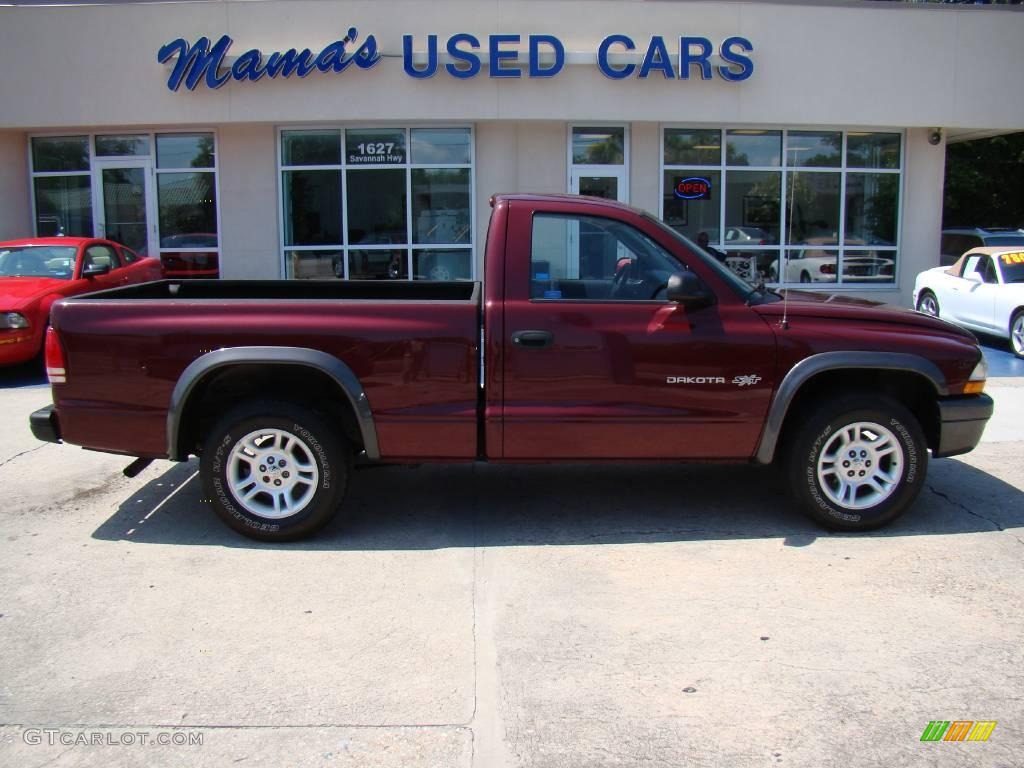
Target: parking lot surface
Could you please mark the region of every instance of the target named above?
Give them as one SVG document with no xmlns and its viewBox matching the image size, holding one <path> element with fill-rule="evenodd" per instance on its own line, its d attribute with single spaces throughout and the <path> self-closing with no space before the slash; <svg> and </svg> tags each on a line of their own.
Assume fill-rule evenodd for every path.
<svg viewBox="0 0 1024 768">
<path fill-rule="evenodd" d="M 128 459 L 34 441 L 26 416 L 50 400 L 49 388 L 22 371 L 0 383 L 0 766 L 486 766 L 1024 766 L 1024 441 L 1024 378 L 991 379 L 997 409 L 982 446 L 970 455 L 934 461 L 921 496 L 907 516 L 875 534 L 841 535 L 823 532 L 797 513 L 770 470 L 753 467 L 678 466 L 400 467 L 360 471 L 348 499 L 348 514 L 314 540 L 285 545 L 259 544 L 237 536 L 215 519 L 198 483 L 196 463 L 157 462 L 133 480 L 120 475 Z M 997 721 L 987 742 L 921 742 L 922 732 L 931 720 Z M 198 739 L 203 743 L 142 745 L 143 736 Z"/>
</svg>

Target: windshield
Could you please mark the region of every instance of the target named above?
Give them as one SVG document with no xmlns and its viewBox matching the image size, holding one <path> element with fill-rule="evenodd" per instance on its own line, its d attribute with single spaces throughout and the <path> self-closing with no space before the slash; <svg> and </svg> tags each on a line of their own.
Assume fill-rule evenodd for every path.
<svg viewBox="0 0 1024 768">
<path fill-rule="evenodd" d="M 1005 283 L 1024 283 L 1024 252 L 1016 252 L 1014 253 L 1004 253 L 996 257 L 1000 264 L 1003 275 L 1003 279 Z"/>
<path fill-rule="evenodd" d="M 760 302 L 782 300 L 777 294 L 767 292 L 748 282 L 740 277 L 712 255 L 692 241 L 649 213 L 644 212 L 644 218 L 655 224 L 664 232 L 683 244 L 686 248 L 699 255 L 708 267 L 712 268 L 738 295 L 745 300 L 750 301 L 756 292 Z"/>
<path fill-rule="evenodd" d="M 76 248 L 67 246 L 36 246 L 6 247 L 0 246 L 0 277 L 45 277 L 66 280 L 71 279 L 74 267 Z"/>
<path fill-rule="evenodd" d="M 1005 235 L 1001 236 L 990 236 L 985 238 L 985 246 L 1020 246 L 1024 247 L 1024 235 Z"/>
</svg>

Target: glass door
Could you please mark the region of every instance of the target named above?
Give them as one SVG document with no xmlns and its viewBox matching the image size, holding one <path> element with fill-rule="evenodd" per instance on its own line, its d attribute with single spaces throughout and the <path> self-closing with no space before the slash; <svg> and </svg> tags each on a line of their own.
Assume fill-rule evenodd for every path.
<svg viewBox="0 0 1024 768">
<path fill-rule="evenodd" d="M 590 167 L 573 167 L 570 172 L 570 193 L 618 201 L 627 202 L 625 175 L 625 168 L 621 166 L 592 166 Z M 599 273 L 607 256 L 598 245 L 602 240 L 593 238 L 587 227 L 582 227 L 574 221 L 569 223 L 567 235 L 569 251 L 573 256 L 567 264 L 567 278 L 578 279 L 591 277 L 595 267 Z"/>
<path fill-rule="evenodd" d="M 627 202 L 625 175 L 625 167 L 575 167 L 571 169 L 570 178 L 570 193 Z"/>
<path fill-rule="evenodd" d="M 97 212 L 95 220 L 95 235 L 117 242 L 143 255 L 153 255 L 157 254 L 156 229 L 152 165 L 150 159 L 111 159 L 97 158 L 94 163 L 93 175 L 94 179 L 93 188 L 95 197 L 94 208 Z"/>
</svg>

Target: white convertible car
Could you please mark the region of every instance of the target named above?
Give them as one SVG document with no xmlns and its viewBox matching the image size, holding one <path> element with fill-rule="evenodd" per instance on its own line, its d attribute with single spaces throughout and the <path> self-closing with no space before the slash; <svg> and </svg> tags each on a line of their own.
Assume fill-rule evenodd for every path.
<svg viewBox="0 0 1024 768">
<path fill-rule="evenodd" d="M 972 249 L 963 255 L 950 267 L 937 267 L 918 274 L 914 290 L 914 303 L 918 311 L 948 320 L 971 330 L 1008 338 L 1013 352 L 1019 357 L 1024 357 L 1024 250 L 1016 247 L 985 247 Z"/>
</svg>

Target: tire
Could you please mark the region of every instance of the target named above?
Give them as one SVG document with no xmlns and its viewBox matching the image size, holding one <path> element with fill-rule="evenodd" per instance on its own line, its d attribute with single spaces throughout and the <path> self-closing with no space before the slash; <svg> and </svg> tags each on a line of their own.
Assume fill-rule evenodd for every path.
<svg viewBox="0 0 1024 768">
<path fill-rule="evenodd" d="M 1009 326 L 1009 339 L 1011 349 L 1016 356 L 1020 358 L 1024 358 L 1024 309 L 1020 309 L 1012 316 Z"/>
<path fill-rule="evenodd" d="M 940 317 L 940 305 L 934 293 L 928 289 L 924 289 L 919 295 L 916 308 L 918 312 L 936 317 Z"/>
<path fill-rule="evenodd" d="M 792 492 L 806 514 L 826 528 L 842 531 L 866 531 L 886 525 L 905 511 L 912 503 L 924 484 L 928 463 L 927 444 L 919 422 L 903 405 L 885 396 L 847 395 L 825 403 L 808 415 L 796 432 L 791 448 L 787 471 Z M 852 479 L 840 477 L 842 472 L 853 472 Z"/>
<path fill-rule="evenodd" d="M 331 521 L 343 501 L 352 468 L 352 451 L 349 445 L 328 423 L 328 417 L 292 403 L 260 400 L 246 402 L 229 411 L 206 435 L 201 453 L 200 474 L 206 493 L 219 517 L 232 529 L 252 539 L 277 542 L 296 540 L 316 533 Z"/>
<path fill-rule="evenodd" d="M 812 282 L 810 274 L 805 271 L 801 271 L 799 283 L 807 284 Z"/>
</svg>

